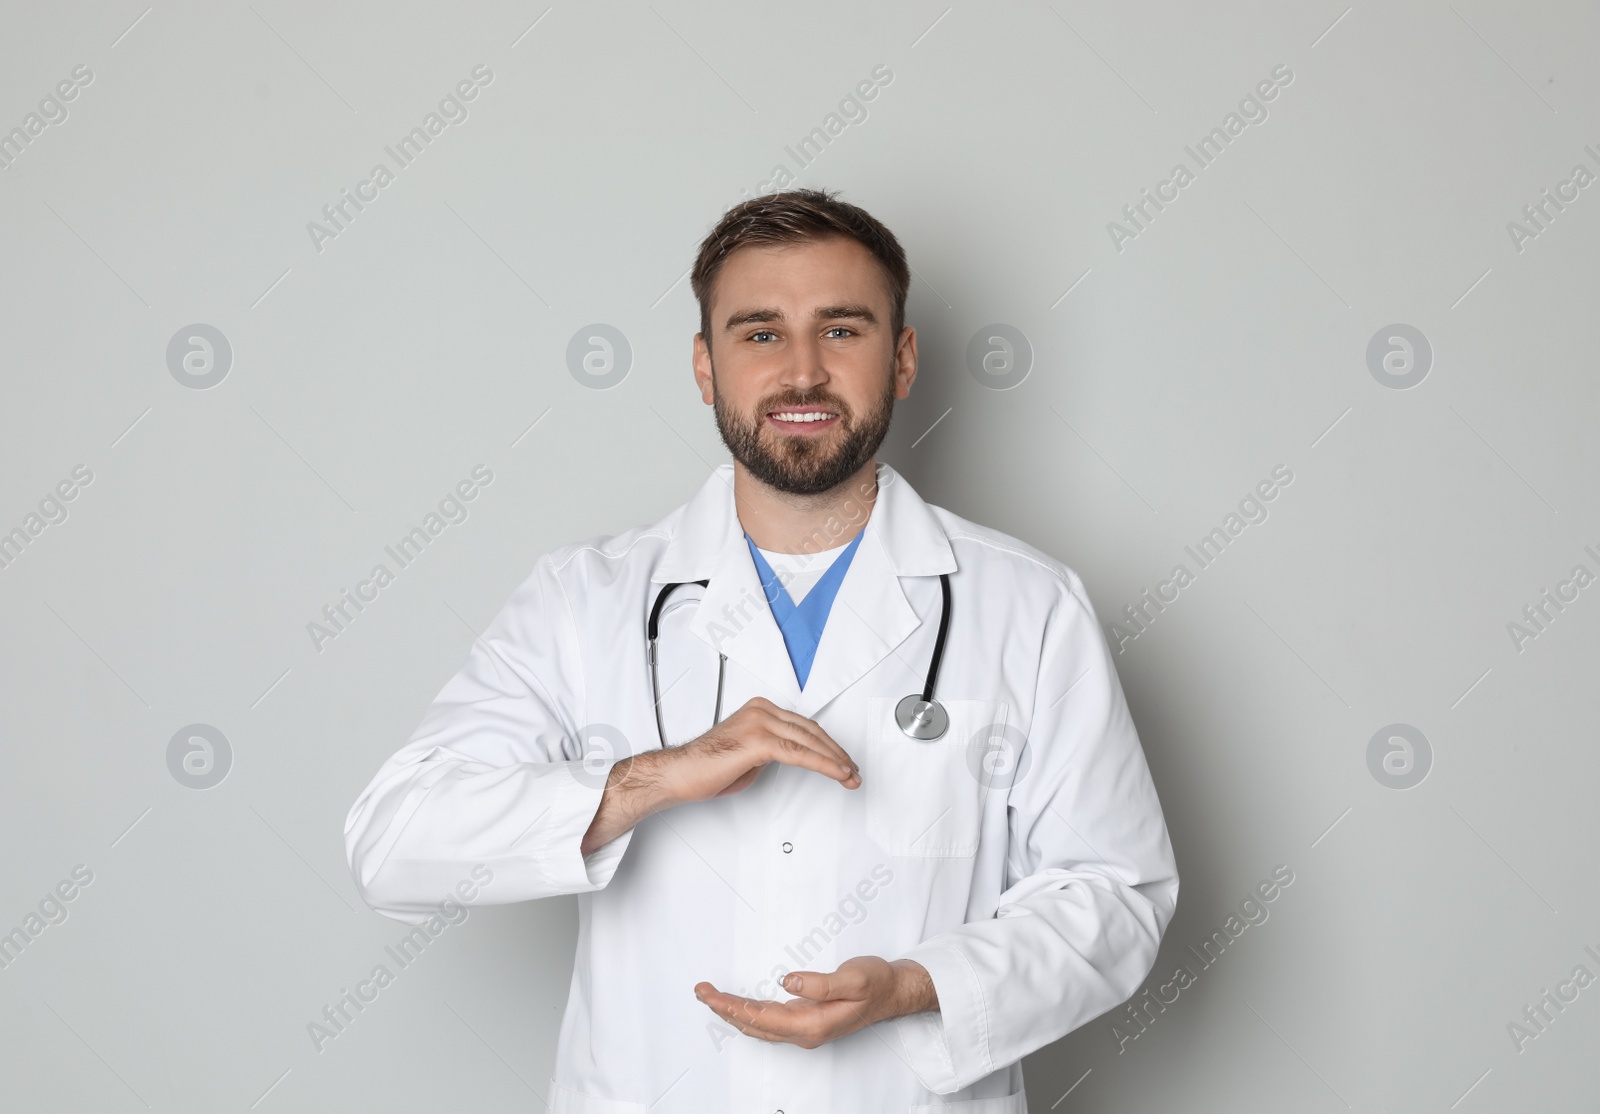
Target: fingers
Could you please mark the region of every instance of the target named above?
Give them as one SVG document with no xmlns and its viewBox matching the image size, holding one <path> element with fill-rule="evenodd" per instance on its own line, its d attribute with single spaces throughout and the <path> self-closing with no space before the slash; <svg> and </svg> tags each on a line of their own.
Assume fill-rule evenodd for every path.
<svg viewBox="0 0 1600 1114">
<path fill-rule="evenodd" d="M 773 759 L 792 765 L 803 766 L 833 777 L 852 788 L 860 784 L 859 769 L 850 755 L 815 722 L 788 711 L 773 706 L 767 709 L 765 727 L 775 747 Z"/>
<path fill-rule="evenodd" d="M 773 733 L 769 738 L 765 750 L 769 759 L 789 765 L 810 769 L 835 779 L 848 788 L 854 788 L 860 785 L 859 771 L 847 757 L 838 757 L 810 744 L 804 739 Z"/>
<path fill-rule="evenodd" d="M 804 1000 L 781 1002 L 757 1000 L 719 992 L 708 982 L 695 986 L 696 997 L 716 1014 L 743 1034 L 776 1043 L 791 1043 L 807 1048 L 813 1048 L 863 1027 L 867 1020 L 860 1003 L 844 1000 L 821 1003 Z"/>
<path fill-rule="evenodd" d="M 696 997 L 711 1010 L 742 1033 L 771 1041 L 786 1039 L 759 1023 L 767 1008 L 778 1003 L 759 1001 L 720 992 L 708 983 L 700 983 L 695 988 Z"/>
<path fill-rule="evenodd" d="M 679 800 L 700 800 L 738 791 L 754 780 L 754 772 L 774 761 L 824 774 L 852 790 L 861 784 L 860 771 L 854 760 L 815 722 L 781 708 L 764 698 L 755 697 L 686 747 L 670 754 L 675 789 L 670 795 Z"/>
<path fill-rule="evenodd" d="M 841 746 L 815 721 L 763 700 L 769 706 L 765 709 L 771 717 L 800 731 L 809 739 L 816 741 L 847 763 L 853 766 L 853 761 Z"/>
</svg>

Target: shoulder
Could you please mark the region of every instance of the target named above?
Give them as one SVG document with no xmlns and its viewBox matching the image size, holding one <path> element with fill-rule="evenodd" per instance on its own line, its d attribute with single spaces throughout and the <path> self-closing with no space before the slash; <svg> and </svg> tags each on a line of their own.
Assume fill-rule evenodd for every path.
<svg viewBox="0 0 1600 1114">
<path fill-rule="evenodd" d="M 550 551 L 541 558 L 558 574 L 566 574 L 571 571 L 593 572 L 617 567 L 665 547 L 672 540 L 671 524 L 659 523 L 647 526 L 638 526 L 613 535 L 599 535 L 566 544 Z"/>
<path fill-rule="evenodd" d="M 979 579 L 992 582 L 991 577 L 1002 576 L 1010 590 L 1035 603 L 1043 603 L 1052 598 L 1058 602 L 1069 602 L 1087 607 L 1087 594 L 1079 575 L 1068 565 L 1030 544 L 993 528 L 965 519 L 943 508 L 929 504 L 929 508 L 941 525 L 956 557 L 958 573 L 970 569 Z"/>
<path fill-rule="evenodd" d="M 562 545 L 543 554 L 536 563 L 535 575 L 541 572 L 566 585 L 583 584 L 588 591 L 615 583 L 627 576 L 637 577 L 641 568 L 653 568 L 673 538 L 675 513 L 655 524 L 636 526 L 612 535 L 596 535 Z"/>
</svg>

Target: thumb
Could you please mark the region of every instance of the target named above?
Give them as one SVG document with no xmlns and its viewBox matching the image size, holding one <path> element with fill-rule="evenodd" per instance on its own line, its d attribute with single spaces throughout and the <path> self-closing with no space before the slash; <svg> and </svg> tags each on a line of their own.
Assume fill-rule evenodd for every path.
<svg viewBox="0 0 1600 1114">
<path fill-rule="evenodd" d="M 826 1001 L 832 996 L 831 991 L 832 975 L 814 971 L 795 971 L 785 975 L 781 981 L 783 988 L 793 995 L 815 1001 Z"/>
<path fill-rule="evenodd" d="M 861 971 L 847 963 L 839 969 L 831 973 L 808 971 L 792 972 L 784 977 L 782 984 L 791 994 L 815 1001 L 824 1001 L 844 999 L 856 1000 L 862 998 L 866 991 L 866 981 Z"/>
</svg>

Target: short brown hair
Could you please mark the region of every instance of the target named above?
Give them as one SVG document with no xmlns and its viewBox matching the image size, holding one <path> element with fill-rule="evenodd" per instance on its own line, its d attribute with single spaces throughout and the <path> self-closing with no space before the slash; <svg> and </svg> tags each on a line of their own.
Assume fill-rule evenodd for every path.
<svg viewBox="0 0 1600 1114">
<path fill-rule="evenodd" d="M 860 242 L 878 261 L 893 305 L 891 345 L 897 341 L 904 327 L 905 305 L 911 277 L 904 250 L 890 229 L 856 205 L 835 199 L 836 193 L 810 189 L 794 189 L 749 199 L 729 209 L 702 242 L 691 275 L 691 286 L 700 306 L 700 332 L 711 345 L 710 306 L 714 283 L 729 254 L 746 246 L 812 242 L 842 236 Z"/>
</svg>

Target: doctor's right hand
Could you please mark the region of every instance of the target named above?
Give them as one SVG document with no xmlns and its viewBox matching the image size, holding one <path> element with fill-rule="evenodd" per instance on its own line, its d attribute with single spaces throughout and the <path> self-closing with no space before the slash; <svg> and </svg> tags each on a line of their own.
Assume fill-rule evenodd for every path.
<svg viewBox="0 0 1600 1114">
<path fill-rule="evenodd" d="M 674 804 L 720 797 L 746 788 L 769 762 L 775 761 L 814 770 L 841 782 L 847 789 L 860 786 L 859 771 L 851 756 L 814 721 L 781 708 L 763 697 L 755 697 L 695 740 L 681 746 L 634 757 L 656 760 L 655 771 L 662 778 L 669 803 Z"/>
<path fill-rule="evenodd" d="M 846 789 L 859 787 L 861 780 L 856 762 L 814 721 L 781 708 L 762 697 L 755 697 L 696 739 L 676 747 L 643 752 L 616 762 L 610 770 L 600 805 L 579 849 L 584 856 L 625 832 L 645 816 L 673 805 L 725 796 L 748 787 L 770 761 L 810 769 L 839 781 Z"/>
</svg>

